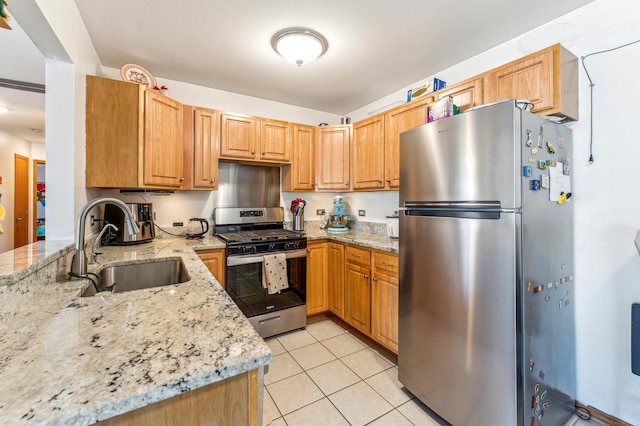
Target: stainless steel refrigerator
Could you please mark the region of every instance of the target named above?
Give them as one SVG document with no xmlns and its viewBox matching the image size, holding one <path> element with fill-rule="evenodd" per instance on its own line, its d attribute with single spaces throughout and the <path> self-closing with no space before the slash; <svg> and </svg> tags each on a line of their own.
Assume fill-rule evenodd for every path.
<svg viewBox="0 0 640 426">
<path fill-rule="evenodd" d="M 400 135 L 400 222 L 399 345 L 398 356 L 399 380 L 430 409 L 454 426 L 562 425 L 573 414 L 575 393 L 574 295 L 572 172 L 572 142 L 570 129 L 520 109 L 514 101 L 504 101 L 424 125 Z"/>
</svg>

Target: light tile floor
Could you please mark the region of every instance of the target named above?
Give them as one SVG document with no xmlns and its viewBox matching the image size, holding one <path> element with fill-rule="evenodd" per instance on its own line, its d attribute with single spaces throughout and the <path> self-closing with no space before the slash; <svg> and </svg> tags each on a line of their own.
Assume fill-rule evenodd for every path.
<svg viewBox="0 0 640 426">
<path fill-rule="evenodd" d="M 264 377 L 265 386 L 264 399 L 264 424 L 275 426 L 342 426 L 374 425 L 379 426 L 439 426 L 438 421 L 431 417 L 426 407 L 404 388 L 397 378 L 397 358 L 361 334 L 335 318 L 330 317 L 313 320 L 305 329 L 266 339 L 274 355 L 268 372 Z M 567 425 L 592 426 L 596 423 L 584 421 L 575 417 Z"/>
</svg>

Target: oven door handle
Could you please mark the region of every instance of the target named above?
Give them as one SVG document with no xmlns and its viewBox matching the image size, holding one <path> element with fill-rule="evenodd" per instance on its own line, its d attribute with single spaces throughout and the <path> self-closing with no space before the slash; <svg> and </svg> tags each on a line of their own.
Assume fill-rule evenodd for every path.
<svg viewBox="0 0 640 426">
<path fill-rule="evenodd" d="M 235 266 L 256 263 L 261 263 L 265 260 L 263 255 L 250 255 L 248 256 L 231 256 L 227 257 L 227 266 Z M 287 259 L 294 258 L 299 258 L 306 257 L 307 253 L 305 249 L 295 250 L 287 251 L 283 252 Z"/>
</svg>

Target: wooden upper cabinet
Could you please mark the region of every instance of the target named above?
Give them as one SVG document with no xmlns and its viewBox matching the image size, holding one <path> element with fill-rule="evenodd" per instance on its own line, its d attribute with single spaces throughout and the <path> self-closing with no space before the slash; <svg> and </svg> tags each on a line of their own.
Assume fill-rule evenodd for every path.
<svg viewBox="0 0 640 426">
<path fill-rule="evenodd" d="M 256 150 L 259 130 L 259 120 L 253 117 L 238 114 L 222 113 L 220 121 L 220 158 L 224 159 L 241 160 L 253 160 L 257 158 Z"/>
<path fill-rule="evenodd" d="M 108 188 L 167 188 L 180 189 L 183 184 L 183 106 L 178 102 L 159 93 L 146 89 L 143 85 L 93 76 L 87 76 L 86 123 L 86 186 Z"/>
<path fill-rule="evenodd" d="M 294 124 L 292 128 L 293 136 L 291 165 L 287 165 L 282 168 L 282 187 L 283 191 L 311 191 L 315 190 L 316 168 L 315 127 L 302 125 Z"/>
<path fill-rule="evenodd" d="M 485 76 L 486 81 L 485 92 L 485 102 L 494 102 L 504 99 L 519 99 L 528 100 L 534 104 L 532 112 L 563 117 L 573 120 L 578 120 L 578 62 L 576 57 L 559 44 L 556 44 L 488 72 Z"/>
<path fill-rule="evenodd" d="M 453 97 L 453 103 L 458 107 L 460 112 L 463 112 L 473 107 L 483 104 L 483 77 L 475 77 L 447 87 L 437 92 L 439 100 L 449 95 Z"/>
<path fill-rule="evenodd" d="M 287 122 L 267 119 L 260 119 L 260 160 L 273 161 L 280 163 L 288 163 L 291 159 L 291 124 Z"/>
<path fill-rule="evenodd" d="M 378 115 L 365 120 L 360 121 L 353 126 L 353 139 L 351 149 L 351 170 L 352 188 L 355 190 L 373 190 L 385 188 L 385 165 L 384 132 L 385 124 L 383 115 Z"/>
<path fill-rule="evenodd" d="M 202 190 L 216 190 L 218 186 L 219 122 L 219 111 L 189 106 L 184 106 L 184 168 L 185 180 L 183 189 Z"/>
<path fill-rule="evenodd" d="M 385 158 L 385 178 L 387 186 L 394 189 L 399 188 L 400 182 L 399 147 L 399 135 L 403 132 L 427 123 L 427 105 L 435 100 L 435 95 L 427 95 L 419 99 L 385 113 L 385 149 L 386 153 Z"/>
<path fill-rule="evenodd" d="M 340 191 L 350 190 L 350 153 L 351 125 L 342 125 L 340 126 L 320 126 L 316 128 L 317 166 L 317 190 Z"/>
</svg>

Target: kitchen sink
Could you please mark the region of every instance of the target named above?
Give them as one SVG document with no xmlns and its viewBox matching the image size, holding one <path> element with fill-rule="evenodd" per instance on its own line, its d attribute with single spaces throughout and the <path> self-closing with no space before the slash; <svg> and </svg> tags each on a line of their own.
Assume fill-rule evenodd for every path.
<svg viewBox="0 0 640 426">
<path fill-rule="evenodd" d="M 143 262 L 105 267 L 98 275 L 99 279 L 98 286 L 100 290 L 106 290 L 112 288 L 112 293 L 118 293 L 135 290 L 145 289 L 186 282 L 190 277 L 181 259 L 168 259 L 160 261 Z M 89 285 L 80 295 L 82 297 L 88 297 L 96 295 L 96 291 L 93 285 Z"/>
</svg>

